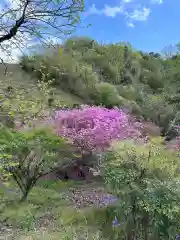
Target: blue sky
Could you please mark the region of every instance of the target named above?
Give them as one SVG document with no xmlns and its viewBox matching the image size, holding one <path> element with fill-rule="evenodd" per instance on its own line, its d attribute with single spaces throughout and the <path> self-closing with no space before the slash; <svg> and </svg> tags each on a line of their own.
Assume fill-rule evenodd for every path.
<svg viewBox="0 0 180 240">
<path fill-rule="evenodd" d="M 157 52 L 161 52 L 166 47 L 180 42 L 180 33 L 179 29 L 180 15 L 180 0 L 97 0 L 85 0 L 86 11 L 80 15 L 83 23 L 84 27 L 79 27 L 74 35 L 91 37 L 99 42 L 106 43 L 112 42 L 114 43 L 124 41 L 129 42 L 135 49 L 148 52 L 152 51 Z M 16 45 L 9 44 L 11 55 L 17 62 L 18 56 L 22 55 L 22 50 Z M 9 3 L 11 7 L 17 8 L 22 0 L 0 0 L 0 12 L 3 12 L 3 3 Z M 32 45 L 29 40 L 25 38 L 23 33 L 23 41 L 24 45 L 23 52 L 27 51 L 27 46 Z M 9 53 L 0 49 L 0 56 L 7 61 L 9 61 Z M 54 42 L 61 42 L 62 40 L 56 37 L 56 35 L 51 37 Z M 87 24 L 91 24 L 91 27 L 87 28 Z M 18 35 L 18 44 L 21 39 Z M 173 48 L 169 48 L 172 52 Z"/>
<path fill-rule="evenodd" d="M 180 20 L 180 0 L 101 0 L 97 1 L 93 0 L 85 0 L 86 6 L 86 13 L 83 14 L 82 18 L 83 24 L 92 24 L 92 26 L 88 28 L 78 29 L 75 35 L 86 35 L 104 43 L 109 42 L 129 41 L 134 48 L 146 51 L 161 51 L 165 47 L 169 45 L 174 44 L 180 41 L 180 32 L 178 27 Z"/>
</svg>

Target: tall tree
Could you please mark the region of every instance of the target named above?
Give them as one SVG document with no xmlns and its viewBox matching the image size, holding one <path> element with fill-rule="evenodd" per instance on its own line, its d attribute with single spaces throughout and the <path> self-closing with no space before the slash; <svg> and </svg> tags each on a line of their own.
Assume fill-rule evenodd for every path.
<svg viewBox="0 0 180 240">
<path fill-rule="evenodd" d="M 61 38 L 65 35 L 71 34 L 75 30 L 76 26 L 80 23 L 80 14 L 84 9 L 84 0 L 2 0 L 0 3 L 0 49 L 7 52 L 12 46 L 12 44 L 15 48 L 19 48 L 23 49 L 32 39 L 32 42 L 37 44 L 37 41 L 46 42 L 53 38 Z"/>
</svg>

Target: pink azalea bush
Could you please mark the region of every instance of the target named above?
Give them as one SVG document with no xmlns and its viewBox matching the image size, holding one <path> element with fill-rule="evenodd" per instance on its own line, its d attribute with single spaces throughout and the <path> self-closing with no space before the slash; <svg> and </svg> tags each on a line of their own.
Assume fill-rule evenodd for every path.
<svg viewBox="0 0 180 240">
<path fill-rule="evenodd" d="M 136 139 L 142 138 L 141 129 L 143 126 L 124 111 L 116 108 L 114 109 L 108 109 L 101 107 L 82 106 L 81 109 L 65 110 L 60 110 L 55 112 L 55 128 L 57 134 L 65 137 L 72 141 L 73 144 L 78 147 L 83 151 L 101 151 L 109 147 L 113 140 Z"/>
</svg>

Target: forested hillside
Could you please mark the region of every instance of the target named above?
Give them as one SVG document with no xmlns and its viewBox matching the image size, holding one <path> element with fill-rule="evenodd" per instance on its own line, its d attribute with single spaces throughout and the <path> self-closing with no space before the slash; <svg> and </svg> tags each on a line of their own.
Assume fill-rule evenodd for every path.
<svg viewBox="0 0 180 240">
<path fill-rule="evenodd" d="M 85 103 L 89 104 L 102 105 L 109 108 L 116 106 L 121 108 L 126 109 L 134 115 L 145 121 L 151 121 L 160 127 L 163 136 L 167 135 L 172 139 L 175 133 L 172 126 L 178 125 L 180 118 L 179 114 L 180 104 L 180 56 L 178 53 L 178 43 L 177 46 L 177 55 L 169 54 L 166 57 L 157 53 L 145 53 L 135 49 L 129 44 L 122 43 L 101 45 L 92 39 L 85 38 L 71 38 L 61 45 L 45 49 L 43 53 L 30 56 L 26 56 L 22 58 L 21 63 L 23 70 L 36 77 L 41 78 L 44 73 L 44 81 L 53 80 L 53 85 L 56 89 L 60 89 L 64 91 L 80 98 Z"/>
</svg>

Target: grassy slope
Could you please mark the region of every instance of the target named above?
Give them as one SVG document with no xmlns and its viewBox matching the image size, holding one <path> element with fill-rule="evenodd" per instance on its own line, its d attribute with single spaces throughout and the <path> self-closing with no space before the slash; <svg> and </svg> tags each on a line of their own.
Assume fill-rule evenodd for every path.
<svg viewBox="0 0 180 240">
<path fill-rule="evenodd" d="M 15 64 L 9 64 L 8 67 L 8 75 L 6 76 L 4 76 L 5 66 L 0 64 L 0 89 L 1 89 L 6 86 L 10 85 L 16 87 L 17 89 L 22 87 L 28 90 L 30 96 L 32 97 L 36 97 L 38 94 L 38 92 L 36 88 L 35 79 L 34 79 L 29 75 L 23 71 L 21 69 L 19 65 Z M 55 92 L 55 98 L 61 102 L 63 106 L 64 105 L 68 105 L 82 103 L 82 100 L 77 97 L 65 92 L 60 89 L 55 89 L 54 94 Z"/>
<path fill-rule="evenodd" d="M 37 187 L 34 188 L 30 194 L 26 202 L 20 204 L 18 203 L 19 197 L 19 192 L 13 191 L 17 188 L 11 186 L 13 190 L 8 195 L 3 192 L 1 188 L 0 193 L 0 224 L 9 229 L 9 232 L 5 231 L 4 233 L 0 232 L 0 239 L 13 235 L 15 240 L 38 240 L 42 239 L 48 240 L 52 239 L 53 240 L 85 240 L 83 239 L 92 240 L 106 240 L 102 238 L 98 229 L 98 222 L 95 220 L 93 208 L 87 209 L 77 210 L 70 205 L 66 198 L 66 195 L 69 187 L 77 187 L 75 183 L 71 182 L 67 183 L 63 183 L 60 181 L 55 182 L 44 182 Z"/>
</svg>

